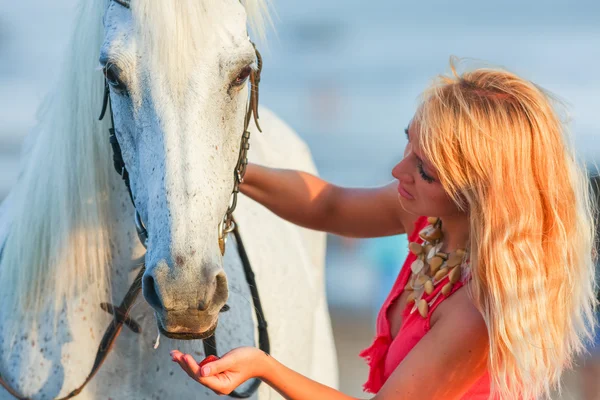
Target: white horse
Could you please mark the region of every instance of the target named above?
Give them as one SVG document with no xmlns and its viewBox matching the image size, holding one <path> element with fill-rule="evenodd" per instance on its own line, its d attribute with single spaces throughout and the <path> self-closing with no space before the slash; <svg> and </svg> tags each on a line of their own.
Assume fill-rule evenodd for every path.
<svg viewBox="0 0 600 400">
<path fill-rule="evenodd" d="M 163 338 L 157 350 L 152 349 L 159 329 L 171 337 L 202 337 L 215 328 L 220 354 L 239 346 L 256 344 L 256 324 L 250 293 L 233 239 L 228 242 L 224 258 L 218 245 L 218 227 L 229 204 L 248 98 L 247 76 L 256 65 L 255 53 L 247 33 L 247 17 L 259 30 L 266 17 L 264 0 L 134 0 L 129 9 L 125 0 L 82 0 L 71 47 L 54 95 L 41 107 L 39 124 L 25 146 L 20 179 L 0 208 L 0 243 L 3 248 L 0 264 L 0 376 L 20 395 L 35 399 L 50 399 L 66 395 L 82 384 L 91 370 L 98 344 L 112 317 L 98 306 L 101 302 L 119 304 L 141 267 L 132 261 L 144 255 L 133 223 L 135 211 L 121 178 L 113 170 L 108 135 L 110 117 L 98 122 L 104 83 L 98 60 L 108 79 L 117 135 L 130 177 L 135 206 L 149 231 L 143 294 L 129 314 L 143 329 L 139 335 L 125 327 L 102 368 L 76 399 L 214 399 L 219 398 L 195 382 L 170 361 L 169 350 L 177 348 L 203 357 L 202 340 L 183 341 Z M 257 204 L 241 196 L 235 215 L 255 273 L 270 333 L 271 353 L 291 368 L 331 386 L 337 386 L 337 366 L 324 288 L 324 236 L 282 221 Z M 262 134 L 251 124 L 251 160 L 259 163 L 316 172 L 307 147 L 289 128 L 267 109 L 260 109 Z M 261 385 L 254 399 L 280 398 L 266 385 Z M 0 386 L 0 400 L 14 398 Z M 219 314 L 226 301 L 231 310 Z"/>
</svg>

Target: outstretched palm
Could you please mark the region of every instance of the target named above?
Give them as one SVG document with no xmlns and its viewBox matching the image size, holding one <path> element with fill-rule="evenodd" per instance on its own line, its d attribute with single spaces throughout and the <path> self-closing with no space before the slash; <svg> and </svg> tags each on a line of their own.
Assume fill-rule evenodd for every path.
<svg viewBox="0 0 600 400">
<path fill-rule="evenodd" d="M 172 359 L 180 365 L 190 377 L 218 394 L 229 394 L 245 381 L 249 379 L 260 375 L 259 363 L 257 361 L 263 353 L 258 349 L 251 347 L 242 347 L 233 350 L 226 354 L 220 359 L 211 360 L 210 357 L 199 363 L 190 354 L 184 354 L 176 350 L 171 352 Z"/>
</svg>

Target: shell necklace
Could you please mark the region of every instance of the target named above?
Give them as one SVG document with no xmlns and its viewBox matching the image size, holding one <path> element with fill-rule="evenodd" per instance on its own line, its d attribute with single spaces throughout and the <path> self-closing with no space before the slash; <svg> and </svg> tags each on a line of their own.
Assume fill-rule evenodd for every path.
<svg viewBox="0 0 600 400">
<path fill-rule="evenodd" d="M 436 217 L 428 217 L 429 225 L 419 232 L 419 236 L 424 241 L 423 245 L 412 241 L 409 245 L 409 250 L 418 257 L 411 265 L 412 274 L 404 290 L 411 292 L 407 300 L 407 306 L 414 303 L 411 314 L 418 310 L 423 319 L 428 316 L 429 309 L 441 294 L 445 296 L 450 294 L 454 285 L 460 281 L 466 281 L 471 273 L 467 249 L 459 249 L 450 253 L 441 252 L 443 235 L 441 230 L 442 220 Z M 424 294 L 431 295 L 442 282 L 446 282 L 436 296 L 429 301 L 423 298 Z"/>
</svg>

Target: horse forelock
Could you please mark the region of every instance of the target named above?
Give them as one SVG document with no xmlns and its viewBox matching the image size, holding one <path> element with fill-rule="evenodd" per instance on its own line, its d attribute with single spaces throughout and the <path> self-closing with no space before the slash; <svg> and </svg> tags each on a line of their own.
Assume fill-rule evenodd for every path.
<svg viewBox="0 0 600 400">
<path fill-rule="evenodd" d="M 269 13 L 268 0 L 242 0 L 237 5 L 237 0 L 224 1 L 210 0 L 166 0 L 158 2 L 151 0 L 136 0 L 131 3 L 133 31 L 135 36 L 137 57 L 141 61 L 140 70 L 147 75 L 142 81 L 171 89 L 176 98 L 184 92 L 191 77 L 190 72 L 196 69 L 207 47 L 215 45 L 209 38 L 221 35 L 227 36 L 231 34 L 226 28 L 232 24 L 244 36 L 236 39 L 246 39 L 249 31 L 237 23 L 249 25 L 252 34 L 263 40 L 267 26 L 272 25 Z M 229 38 L 224 38 L 219 42 L 226 42 Z"/>
</svg>

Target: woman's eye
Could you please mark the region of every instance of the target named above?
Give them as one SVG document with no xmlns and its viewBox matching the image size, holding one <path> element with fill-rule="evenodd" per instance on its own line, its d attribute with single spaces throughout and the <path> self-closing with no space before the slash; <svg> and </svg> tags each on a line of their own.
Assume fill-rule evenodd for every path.
<svg viewBox="0 0 600 400">
<path fill-rule="evenodd" d="M 120 70 L 117 66 L 113 64 L 108 64 L 103 70 L 107 83 L 114 89 L 119 92 L 126 92 L 126 86 L 120 78 Z"/>
<path fill-rule="evenodd" d="M 434 178 L 426 174 L 423 168 L 423 166 L 422 162 L 419 161 L 417 165 L 418 171 L 421 176 L 422 179 L 428 183 L 432 183 L 436 180 Z"/>
<path fill-rule="evenodd" d="M 246 81 L 250 75 L 252 71 L 252 69 L 250 66 L 246 66 L 238 75 L 232 83 L 232 86 L 242 86 Z"/>
</svg>

